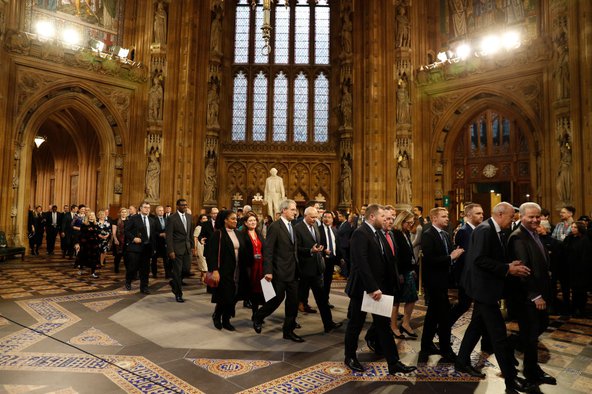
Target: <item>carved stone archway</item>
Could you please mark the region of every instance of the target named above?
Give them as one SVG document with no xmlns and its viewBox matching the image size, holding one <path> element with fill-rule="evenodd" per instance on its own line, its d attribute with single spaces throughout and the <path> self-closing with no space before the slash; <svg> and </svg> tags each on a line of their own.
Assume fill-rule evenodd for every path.
<svg viewBox="0 0 592 394">
<path fill-rule="evenodd" d="M 16 131 L 13 167 L 13 179 L 11 203 L 11 220 L 12 224 L 9 235 L 16 244 L 23 244 L 27 222 L 27 207 L 32 166 L 30 160 L 33 154 L 33 139 L 41 127 L 52 115 L 69 109 L 84 117 L 95 132 L 98 142 L 99 166 L 96 170 L 103 175 L 97 186 L 96 202 L 103 208 L 117 200 L 117 195 L 122 193 L 121 181 L 123 177 L 123 136 L 128 134 L 125 119 L 108 97 L 91 87 L 79 82 L 59 82 L 52 85 L 47 85 L 23 102 L 15 122 Z M 86 135 L 73 136 L 75 143 L 82 144 Z"/>
</svg>

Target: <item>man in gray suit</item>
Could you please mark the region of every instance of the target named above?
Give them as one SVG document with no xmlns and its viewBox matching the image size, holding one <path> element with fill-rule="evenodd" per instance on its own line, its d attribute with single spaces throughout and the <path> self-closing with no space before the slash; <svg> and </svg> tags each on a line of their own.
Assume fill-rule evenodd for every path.
<svg viewBox="0 0 592 394">
<path fill-rule="evenodd" d="M 276 292 L 276 296 L 264 304 L 253 316 L 253 327 L 257 334 L 261 332 L 263 320 L 277 309 L 285 297 L 285 317 L 283 327 L 283 338 L 297 342 L 304 342 L 304 339 L 294 333 L 296 326 L 296 318 L 298 310 L 298 283 L 299 273 L 297 255 L 297 245 L 296 236 L 291 223 L 297 213 L 296 203 L 292 200 L 283 200 L 279 206 L 281 217 L 269 226 L 263 253 L 263 269 L 266 281 L 271 281 Z"/>
<path fill-rule="evenodd" d="M 174 214 L 170 215 L 166 223 L 166 242 L 168 257 L 173 262 L 172 271 L 172 279 L 169 283 L 175 296 L 176 302 L 184 302 L 182 295 L 182 271 L 189 272 L 189 268 L 191 264 L 192 252 L 194 245 L 194 241 L 191 230 L 192 222 L 192 218 L 190 214 L 186 213 L 187 209 L 187 202 L 184 198 L 176 201 L 177 210 Z"/>
</svg>

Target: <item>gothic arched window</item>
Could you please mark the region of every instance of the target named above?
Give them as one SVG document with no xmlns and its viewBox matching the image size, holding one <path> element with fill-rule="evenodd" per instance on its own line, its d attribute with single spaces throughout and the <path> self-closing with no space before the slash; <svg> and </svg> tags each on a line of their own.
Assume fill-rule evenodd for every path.
<svg viewBox="0 0 592 394">
<path fill-rule="evenodd" d="M 257 0 L 257 7 L 251 9 L 251 0 L 236 0 L 233 67 L 234 71 L 231 138 L 233 142 L 316 143 L 329 143 L 329 76 L 330 70 L 329 47 L 330 11 L 329 0 L 290 0 L 286 8 L 282 1 L 272 4 L 270 21 L 272 26 L 270 44 L 272 51 L 268 56 L 263 50 L 264 42 L 262 33 L 263 17 L 262 0 Z"/>
</svg>

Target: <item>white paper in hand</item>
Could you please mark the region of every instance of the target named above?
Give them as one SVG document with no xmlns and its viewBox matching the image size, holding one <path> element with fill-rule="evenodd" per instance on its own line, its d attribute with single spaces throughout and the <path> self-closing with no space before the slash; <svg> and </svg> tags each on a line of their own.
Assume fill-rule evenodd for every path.
<svg viewBox="0 0 592 394">
<path fill-rule="evenodd" d="M 261 285 L 265 301 L 268 302 L 268 301 L 276 296 L 276 294 L 272 284 L 269 280 L 269 283 L 265 278 L 261 278 Z"/>
<path fill-rule="evenodd" d="M 389 295 L 382 294 L 382 295 L 379 301 L 375 301 L 370 294 L 364 292 L 364 295 L 361 309 L 362 311 L 387 317 L 391 317 L 393 305 L 394 297 Z"/>
</svg>

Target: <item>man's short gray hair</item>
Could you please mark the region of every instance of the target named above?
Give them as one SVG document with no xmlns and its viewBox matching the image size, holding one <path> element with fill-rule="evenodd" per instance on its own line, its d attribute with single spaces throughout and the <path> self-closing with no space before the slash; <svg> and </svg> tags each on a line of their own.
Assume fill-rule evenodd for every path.
<svg viewBox="0 0 592 394">
<path fill-rule="evenodd" d="M 520 215 L 523 216 L 526 214 L 526 210 L 529 209 L 535 209 L 539 211 L 540 214 L 541 210 L 542 210 L 539 204 L 532 202 L 525 202 L 520 206 L 519 211 Z"/>
<path fill-rule="evenodd" d="M 297 205 L 295 201 L 290 199 L 286 199 L 281 202 L 279 206 L 279 211 L 282 212 L 290 207 L 291 204 Z"/>
<path fill-rule="evenodd" d="M 317 212 L 318 214 L 318 210 L 313 206 L 312 206 L 305 208 L 304 215 L 307 216 L 308 216 L 313 213 L 313 211 Z"/>
<path fill-rule="evenodd" d="M 515 211 L 514 210 L 514 206 L 507 202 L 501 202 L 494 206 L 492 210 L 492 214 L 496 214 L 497 215 L 505 213 L 509 210 Z"/>
</svg>

